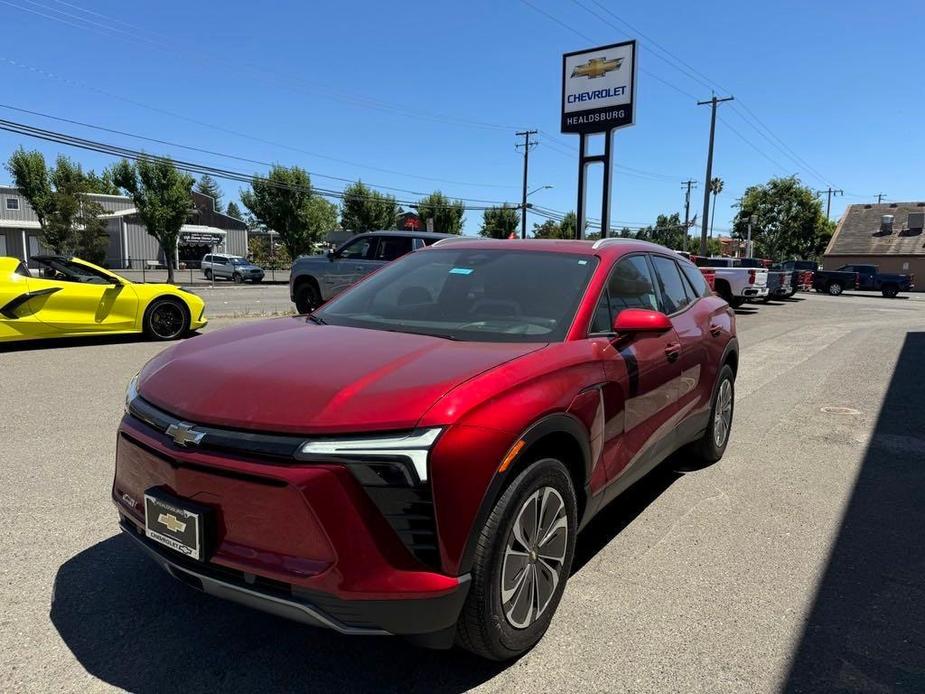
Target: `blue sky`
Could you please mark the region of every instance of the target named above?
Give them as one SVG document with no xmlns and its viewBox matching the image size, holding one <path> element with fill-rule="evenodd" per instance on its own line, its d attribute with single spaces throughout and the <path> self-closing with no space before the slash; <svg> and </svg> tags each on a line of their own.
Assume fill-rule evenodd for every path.
<svg viewBox="0 0 925 694">
<path fill-rule="evenodd" d="M 925 62 L 915 43 L 915 30 L 925 19 L 923 3 L 799 2 L 626 3 L 607 0 L 474 0 L 465 3 L 421 2 L 192 2 L 127 3 L 99 0 L 0 0 L 0 61 L 0 103 L 260 161 L 302 165 L 311 172 L 425 193 L 438 188 L 450 195 L 472 200 L 519 202 L 523 159 L 514 148 L 516 128 L 538 128 L 540 144 L 531 154 L 530 187 L 555 186 L 530 197 L 535 204 L 562 211 L 575 209 L 578 136 L 558 134 L 561 53 L 634 37 L 640 39 L 636 126 L 617 132 L 614 149 L 617 168 L 613 192 L 613 226 L 650 224 L 660 212 L 683 211 L 682 179 L 702 181 L 692 197 L 692 214 L 700 209 L 710 111 L 694 100 L 732 92 L 737 101 L 720 107 L 714 173 L 726 181 L 716 209 L 715 230 L 729 229 L 734 203 L 747 185 L 794 172 L 814 188 L 841 187 L 846 196 L 833 199 L 833 217 L 849 203 L 870 201 L 880 191 L 893 200 L 924 199 L 925 95 L 919 87 Z M 103 133 L 0 108 L 0 116 L 76 135 L 250 173 L 261 166 Z M 61 151 L 96 169 L 112 161 L 105 156 L 0 133 L 0 159 L 22 143 L 52 156 Z M 481 212 L 467 212 L 466 233 L 477 233 Z M 344 182 L 315 175 L 315 185 L 340 189 Z M 237 184 L 221 180 L 228 200 L 237 197 Z M 588 215 L 597 216 L 599 190 L 593 190 Z"/>
</svg>

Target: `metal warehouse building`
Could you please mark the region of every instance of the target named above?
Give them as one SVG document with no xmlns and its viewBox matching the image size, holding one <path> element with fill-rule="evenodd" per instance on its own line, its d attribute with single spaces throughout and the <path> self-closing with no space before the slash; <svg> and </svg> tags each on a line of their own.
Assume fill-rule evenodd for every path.
<svg viewBox="0 0 925 694">
<path fill-rule="evenodd" d="M 188 222 L 182 226 L 175 256 L 180 264 L 197 266 L 205 254 L 213 250 L 243 256 L 247 254 L 248 236 L 247 226 L 243 221 L 215 211 L 213 198 L 194 191 L 191 194 L 191 207 Z M 106 221 L 109 243 L 105 265 L 114 269 L 137 268 L 145 264 L 165 264 L 165 258 L 155 238 L 149 235 L 139 217 L 131 199 L 125 196 L 90 194 L 89 198 L 99 203 L 107 212 L 100 217 Z M 31 257 L 50 252 L 41 244 L 41 229 L 34 211 L 15 186 L 0 186 L 0 255 L 20 258 L 28 264 Z"/>
<path fill-rule="evenodd" d="M 886 204 L 854 204 L 849 206 L 842 217 L 823 256 L 823 267 L 830 271 L 849 264 L 876 264 L 880 272 L 910 274 L 917 275 L 916 291 L 925 291 L 925 232 L 925 202 L 898 202 Z"/>
</svg>

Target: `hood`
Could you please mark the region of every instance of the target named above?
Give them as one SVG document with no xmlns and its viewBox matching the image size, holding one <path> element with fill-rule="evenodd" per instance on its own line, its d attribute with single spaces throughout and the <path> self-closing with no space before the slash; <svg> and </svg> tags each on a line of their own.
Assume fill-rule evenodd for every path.
<svg viewBox="0 0 925 694">
<path fill-rule="evenodd" d="M 143 368 L 139 381 L 139 395 L 156 406 L 193 423 L 284 433 L 337 433 L 412 428 L 436 401 L 460 384 L 484 372 L 546 346 L 534 343 L 525 344 L 456 342 L 428 336 L 314 324 L 302 316 L 249 323 L 191 338 L 159 354 Z"/>
</svg>

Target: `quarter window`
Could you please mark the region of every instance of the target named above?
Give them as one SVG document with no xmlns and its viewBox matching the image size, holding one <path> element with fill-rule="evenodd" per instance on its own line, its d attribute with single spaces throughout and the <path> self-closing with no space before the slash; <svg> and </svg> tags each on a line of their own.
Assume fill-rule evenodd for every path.
<svg viewBox="0 0 925 694">
<path fill-rule="evenodd" d="M 692 297 L 688 295 L 688 291 L 678 269 L 677 264 L 674 260 L 660 256 L 652 256 L 653 263 L 660 290 L 664 314 L 673 314 L 686 308 L 692 302 Z"/>
<path fill-rule="evenodd" d="M 695 297 L 703 297 L 710 296 L 712 292 L 701 271 L 689 263 L 683 262 L 679 262 L 678 264 L 693 290 Z"/>
</svg>

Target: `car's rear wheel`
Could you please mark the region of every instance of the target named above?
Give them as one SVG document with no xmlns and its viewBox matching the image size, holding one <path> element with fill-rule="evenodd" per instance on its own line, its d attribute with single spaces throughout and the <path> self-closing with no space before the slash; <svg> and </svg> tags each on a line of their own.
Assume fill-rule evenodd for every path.
<svg viewBox="0 0 925 694">
<path fill-rule="evenodd" d="M 182 303 L 173 299 L 159 299 L 152 303 L 145 313 L 143 329 L 146 336 L 151 339 L 159 341 L 166 341 L 176 339 L 183 336 L 189 331 L 190 319 L 188 311 Z"/>
<path fill-rule="evenodd" d="M 833 296 L 838 296 L 842 294 L 843 290 L 842 284 L 836 281 L 832 281 L 834 282 L 830 282 L 827 288 L 828 293 Z"/>
<path fill-rule="evenodd" d="M 309 282 L 305 282 L 298 287 L 295 294 L 295 302 L 298 314 L 307 314 L 319 306 L 321 302 L 321 298 L 317 289 L 314 285 Z"/>
<path fill-rule="evenodd" d="M 546 632 L 560 600 L 571 569 L 577 526 L 577 506 L 574 488 L 564 463 L 552 458 L 543 458 L 533 463 L 518 475 L 498 500 L 479 536 L 472 571 L 472 584 L 457 627 L 457 644 L 479 656 L 498 661 L 516 658 L 534 646 Z"/>
<path fill-rule="evenodd" d="M 712 463 L 721 459 L 728 443 L 734 412 L 734 373 L 729 365 L 724 365 L 720 371 L 714 391 L 708 425 L 702 437 L 691 444 L 688 448 L 689 453 L 703 463 Z"/>
<path fill-rule="evenodd" d="M 883 296 L 889 298 L 893 298 L 897 296 L 899 290 L 897 286 L 893 285 L 886 285 L 888 286 L 883 286 L 881 291 Z"/>
</svg>

